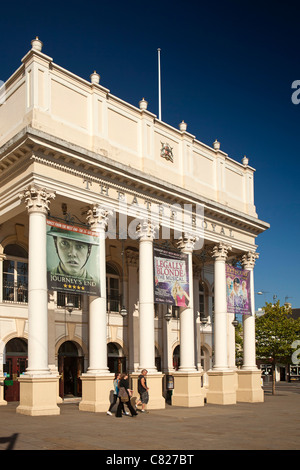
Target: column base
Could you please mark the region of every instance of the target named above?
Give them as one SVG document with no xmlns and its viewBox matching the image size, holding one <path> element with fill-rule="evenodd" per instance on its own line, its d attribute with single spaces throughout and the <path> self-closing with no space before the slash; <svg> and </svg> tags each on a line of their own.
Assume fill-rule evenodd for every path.
<svg viewBox="0 0 300 470">
<path fill-rule="evenodd" d="M 79 405 L 79 410 L 83 411 L 94 412 L 104 412 L 108 410 L 110 403 L 110 393 L 114 391 L 113 384 L 114 374 L 98 375 L 94 375 L 86 373 L 81 375 L 82 387 L 82 399 Z"/>
<path fill-rule="evenodd" d="M 260 402 L 264 402 L 264 393 L 261 384 L 261 371 L 257 369 L 258 370 L 240 370 L 237 372 L 238 380 L 237 397 L 237 401 L 242 402 L 255 403 Z"/>
<path fill-rule="evenodd" d="M 165 399 L 163 396 L 163 382 L 164 374 L 159 372 L 154 373 L 148 373 L 146 377 L 147 385 L 149 389 L 149 401 L 146 407 L 148 410 L 163 409 L 165 408 Z M 134 403 L 139 400 L 140 397 L 138 391 L 138 378 L 140 374 L 135 372 L 130 376 L 132 383 L 133 395 L 132 400 Z"/>
<path fill-rule="evenodd" d="M 196 371 L 194 372 L 185 372 L 177 371 L 172 374 L 174 377 L 174 388 L 172 396 L 172 405 L 176 406 L 189 407 L 197 407 L 204 406 L 204 391 L 201 385 L 201 379 L 203 372 Z"/>
<path fill-rule="evenodd" d="M 57 405 L 57 386 L 59 377 L 48 376 L 32 377 L 24 375 L 24 376 L 18 378 L 20 385 L 20 403 L 16 410 L 17 413 L 27 415 L 33 416 L 56 415 L 60 415 L 60 409 Z"/>
<path fill-rule="evenodd" d="M 232 404 L 236 404 L 236 372 L 230 370 L 228 371 L 219 371 L 211 370 L 207 372 L 209 382 L 209 386 L 207 392 L 207 403 L 212 404 L 228 405 Z"/>
</svg>

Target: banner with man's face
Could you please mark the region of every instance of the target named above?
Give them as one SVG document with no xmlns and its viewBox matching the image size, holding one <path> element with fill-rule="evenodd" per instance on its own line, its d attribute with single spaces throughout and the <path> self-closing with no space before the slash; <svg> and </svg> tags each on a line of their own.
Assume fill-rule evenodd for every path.
<svg viewBox="0 0 300 470">
<path fill-rule="evenodd" d="M 51 220 L 47 220 L 47 273 L 48 289 L 65 292 L 100 296 L 99 263 L 99 257 L 100 253 L 99 246 L 99 238 L 98 234 L 87 229 Z"/>
<path fill-rule="evenodd" d="M 251 306 L 250 278 L 250 272 L 246 270 L 228 265 L 226 265 L 226 277 L 227 299 L 227 311 L 230 313 L 241 314 L 245 314 L 252 315 Z"/>
<path fill-rule="evenodd" d="M 189 306 L 189 279 L 188 258 L 187 254 L 176 252 L 162 248 L 154 247 L 154 303 L 163 303 L 171 305 L 185 307 Z"/>
</svg>

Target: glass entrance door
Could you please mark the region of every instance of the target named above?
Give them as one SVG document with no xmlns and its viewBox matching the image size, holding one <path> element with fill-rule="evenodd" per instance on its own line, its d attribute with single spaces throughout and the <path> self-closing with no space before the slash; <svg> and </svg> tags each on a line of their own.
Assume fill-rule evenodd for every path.
<svg viewBox="0 0 300 470">
<path fill-rule="evenodd" d="M 7 356 L 6 358 L 6 362 L 3 368 L 3 372 L 6 373 L 6 378 L 4 382 L 5 389 L 4 390 L 4 399 L 9 402 L 14 401 L 20 401 L 20 386 L 18 380 L 21 374 L 25 372 L 27 367 L 27 357 Z"/>
</svg>

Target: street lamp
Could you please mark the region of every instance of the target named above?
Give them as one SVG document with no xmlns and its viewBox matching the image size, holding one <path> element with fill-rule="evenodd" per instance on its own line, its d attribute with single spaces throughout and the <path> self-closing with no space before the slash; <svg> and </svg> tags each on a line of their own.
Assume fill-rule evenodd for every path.
<svg viewBox="0 0 300 470">
<path fill-rule="evenodd" d="M 66 308 L 70 315 L 72 313 L 74 306 L 75 305 L 71 302 L 67 302 L 66 307 Z"/>
<path fill-rule="evenodd" d="M 167 311 L 164 315 L 165 320 L 168 322 L 171 320 L 172 316 L 172 307 L 170 306 L 168 306 Z"/>
<path fill-rule="evenodd" d="M 255 293 L 258 295 L 262 295 L 267 293 L 271 293 L 268 291 L 259 291 Z M 275 294 L 273 294 L 273 303 L 274 305 L 277 301 L 277 295 Z"/>
<path fill-rule="evenodd" d="M 204 316 L 206 317 L 200 317 L 200 322 L 203 327 L 205 327 L 208 323 L 208 317 Z"/>
<path fill-rule="evenodd" d="M 120 311 L 120 315 L 123 317 L 127 316 L 127 311 L 124 305 L 123 305 Z"/>
</svg>

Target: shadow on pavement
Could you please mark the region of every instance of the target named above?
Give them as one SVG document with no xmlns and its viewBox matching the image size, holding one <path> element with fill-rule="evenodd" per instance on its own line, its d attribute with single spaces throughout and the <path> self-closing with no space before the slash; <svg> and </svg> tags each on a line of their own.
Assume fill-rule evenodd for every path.
<svg viewBox="0 0 300 470">
<path fill-rule="evenodd" d="M 8 443 L 8 444 L 5 450 L 13 450 L 17 439 L 18 438 L 18 434 L 12 434 L 11 436 L 5 437 L 0 437 L 0 444 L 3 444 Z"/>
</svg>

